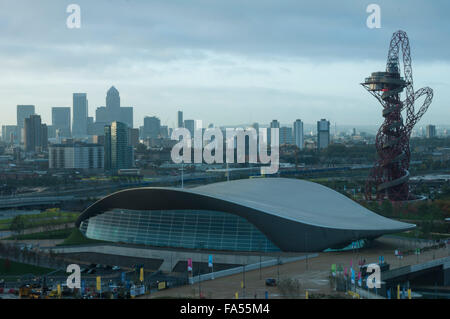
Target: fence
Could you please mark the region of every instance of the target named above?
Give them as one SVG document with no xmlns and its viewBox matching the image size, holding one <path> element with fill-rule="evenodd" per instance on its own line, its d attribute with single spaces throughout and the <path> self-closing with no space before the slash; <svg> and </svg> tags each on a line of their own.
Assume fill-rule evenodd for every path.
<svg viewBox="0 0 450 319">
<path fill-rule="evenodd" d="M 189 283 L 194 284 L 200 281 L 200 282 L 204 281 L 232 275 L 244 272 L 244 266 L 246 271 L 250 271 L 255 270 L 261 268 L 269 267 L 277 265 L 278 263 L 281 264 L 304 260 L 308 258 L 313 258 L 318 256 L 317 252 L 316 254 L 304 255 L 305 256 L 296 257 L 284 258 L 268 260 L 260 263 L 256 263 L 237 267 L 215 272 L 213 272 L 192 277 L 189 278 Z"/>
</svg>

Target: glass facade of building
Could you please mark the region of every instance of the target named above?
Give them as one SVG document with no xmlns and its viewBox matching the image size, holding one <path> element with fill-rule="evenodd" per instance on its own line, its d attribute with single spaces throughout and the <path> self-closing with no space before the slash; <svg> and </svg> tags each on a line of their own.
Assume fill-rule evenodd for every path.
<svg viewBox="0 0 450 319">
<path fill-rule="evenodd" d="M 194 210 L 163 210 L 141 211 L 115 209 L 84 220 L 80 226 L 81 232 L 88 238 L 113 242 L 119 242 L 135 244 L 141 244 L 160 247 L 173 247 L 197 249 L 201 248 L 214 250 L 235 251 L 258 251 L 267 252 L 281 250 L 252 224 L 240 216 L 216 211 Z"/>
</svg>

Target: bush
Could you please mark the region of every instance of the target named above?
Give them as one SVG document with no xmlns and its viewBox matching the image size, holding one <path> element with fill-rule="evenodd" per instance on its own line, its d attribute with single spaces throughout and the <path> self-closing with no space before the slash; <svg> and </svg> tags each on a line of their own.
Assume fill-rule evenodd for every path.
<svg viewBox="0 0 450 319">
<path fill-rule="evenodd" d="M 301 284 L 299 280 L 290 278 L 286 278 L 281 280 L 280 280 L 277 286 L 281 293 L 284 297 L 293 298 L 299 297 L 301 292 Z"/>
</svg>

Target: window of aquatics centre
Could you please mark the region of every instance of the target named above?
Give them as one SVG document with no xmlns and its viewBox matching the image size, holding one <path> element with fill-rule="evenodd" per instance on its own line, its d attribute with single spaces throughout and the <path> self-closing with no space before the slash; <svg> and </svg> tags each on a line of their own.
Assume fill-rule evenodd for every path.
<svg viewBox="0 0 450 319">
<path fill-rule="evenodd" d="M 251 223 L 244 218 L 233 214 L 210 210 L 146 210 L 112 209 L 82 221 L 80 225 L 81 232 L 88 238 L 93 239 L 119 243 L 139 244 L 157 247 L 164 247 L 196 249 L 200 248 L 213 250 L 232 251 L 264 252 L 281 251 L 266 236 Z"/>
</svg>

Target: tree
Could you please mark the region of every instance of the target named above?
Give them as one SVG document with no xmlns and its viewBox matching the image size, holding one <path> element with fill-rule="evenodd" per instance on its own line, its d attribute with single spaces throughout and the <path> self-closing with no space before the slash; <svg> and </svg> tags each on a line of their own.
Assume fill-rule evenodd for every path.
<svg viewBox="0 0 450 319">
<path fill-rule="evenodd" d="M 144 144 L 140 143 L 136 146 L 136 153 L 138 153 L 142 154 L 146 152 L 147 151 L 147 147 Z"/>
<path fill-rule="evenodd" d="M 16 216 L 15 216 L 10 225 L 10 230 L 11 230 L 17 233 L 16 234 L 20 235 L 25 228 L 25 221 L 23 217 L 24 216 L 18 215 Z"/>
<path fill-rule="evenodd" d="M 393 214 L 393 206 L 390 200 L 384 200 L 381 205 L 381 213 L 385 216 L 391 217 Z"/>
<path fill-rule="evenodd" d="M 10 266 L 10 261 L 7 257 L 4 262 L 4 266 L 5 272 L 9 272 L 11 265 Z"/>
</svg>

